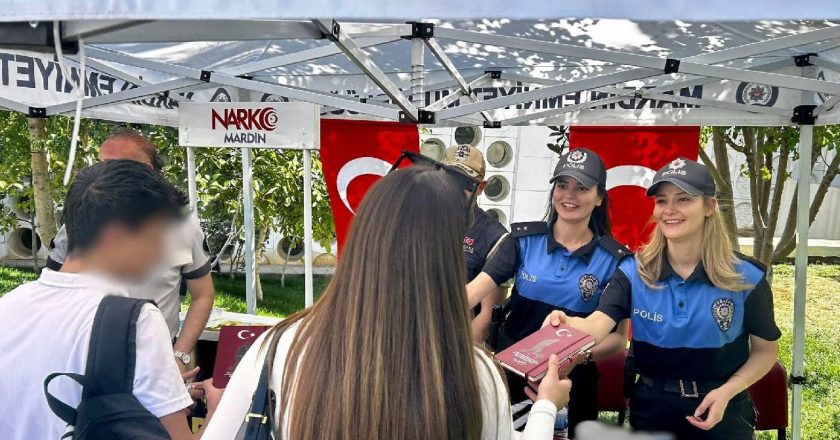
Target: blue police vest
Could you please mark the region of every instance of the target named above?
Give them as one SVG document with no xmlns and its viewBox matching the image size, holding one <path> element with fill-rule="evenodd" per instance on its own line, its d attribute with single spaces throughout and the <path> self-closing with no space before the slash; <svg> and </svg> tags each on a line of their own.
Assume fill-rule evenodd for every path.
<svg viewBox="0 0 840 440">
<path fill-rule="evenodd" d="M 529 299 L 542 302 L 578 315 L 588 315 L 596 309 L 603 289 L 617 266 L 617 258 L 601 246 L 596 244 L 589 261 L 561 247 L 547 254 L 548 234 L 537 234 L 518 238 L 521 262 L 515 278 L 514 286 L 518 294 Z"/>
<path fill-rule="evenodd" d="M 746 302 L 752 290 L 734 292 L 722 290 L 701 279 L 685 281 L 673 274 L 660 282 L 662 289 L 652 289 L 645 284 L 638 274 L 636 258 L 625 258 L 618 267 L 631 283 L 631 318 L 634 342 L 641 342 L 662 348 L 686 348 L 691 349 L 720 348 L 735 341 L 744 334 L 744 315 Z M 736 266 L 736 270 L 743 275 L 746 283 L 754 285 L 758 284 L 764 276 L 764 271 L 747 261 L 741 261 Z"/>
</svg>

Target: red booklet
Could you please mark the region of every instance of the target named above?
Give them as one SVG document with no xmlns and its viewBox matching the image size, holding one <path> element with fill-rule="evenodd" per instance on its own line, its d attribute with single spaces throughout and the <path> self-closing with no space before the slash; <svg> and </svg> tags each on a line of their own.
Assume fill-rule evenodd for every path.
<svg viewBox="0 0 840 440">
<path fill-rule="evenodd" d="M 223 326 L 220 330 L 213 376 L 213 385 L 218 388 L 225 388 L 237 365 L 253 343 L 261 334 L 270 328 L 269 326 Z"/>
<path fill-rule="evenodd" d="M 561 367 L 573 360 L 575 356 L 592 348 L 595 344 L 595 339 L 587 333 L 561 324 L 559 327 L 547 326 L 530 335 L 501 352 L 495 354 L 495 358 L 508 370 L 533 382 L 539 382 L 547 373 L 549 359 L 552 354 L 558 355 Z"/>
</svg>

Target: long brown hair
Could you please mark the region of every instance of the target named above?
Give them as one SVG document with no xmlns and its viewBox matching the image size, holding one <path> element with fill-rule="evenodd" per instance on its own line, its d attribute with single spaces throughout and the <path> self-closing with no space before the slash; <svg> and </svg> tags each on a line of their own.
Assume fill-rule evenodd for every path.
<svg viewBox="0 0 840 440">
<path fill-rule="evenodd" d="M 466 228 L 465 212 L 467 201 L 456 179 L 444 170 L 415 166 L 387 174 L 370 189 L 359 207 L 335 275 L 322 296 L 313 306 L 282 321 L 271 331 L 281 331 L 300 321 L 288 355 L 278 403 L 281 417 L 276 438 L 282 438 L 285 431 L 295 440 L 354 439 L 479 439 L 483 422 L 475 358 L 469 327 L 462 244 Z M 271 363 L 275 358 L 275 341 L 267 352 Z"/>
<path fill-rule="evenodd" d="M 744 277 L 736 270 L 735 266 L 740 260 L 735 254 L 728 239 L 720 212 L 716 206 L 716 201 L 711 197 L 704 196 L 704 204 L 708 207 L 715 207 L 713 214 L 705 219 L 703 231 L 703 247 L 701 261 L 708 277 L 714 286 L 720 289 L 730 291 L 741 291 L 750 289 L 754 287 L 744 281 Z M 649 241 L 636 253 L 638 273 L 645 284 L 653 289 L 662 287 L 659 281 L 663 266 L 663 259 L 667 257 L 667 240 L 657 225 L 652 232 Z"/>
</svg>

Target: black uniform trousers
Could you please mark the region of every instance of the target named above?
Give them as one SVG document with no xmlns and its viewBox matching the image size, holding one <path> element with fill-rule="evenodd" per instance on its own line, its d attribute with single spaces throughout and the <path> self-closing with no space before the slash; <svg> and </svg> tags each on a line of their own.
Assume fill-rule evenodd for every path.
<svg viewBox="0 0 840 440">
<path fill-rule="evenodd" d="M 580 364 L 568 375 L 573 384 L 570 394 L 570 401 L 568 407 L 569 434 L 571 439 L 576 426 L 581 422 L 589 420 L 598 420 L 598 403 L 597 398 L 598 382 L 600 375 L 595 363 Z M 510 373 L 507 375 L 512 405 L 529 399 L 523 390 L 528 383 L 521 377 Z"/>
<path fill-rule="evenodd" d="M 705 396 L 701 394 L 699 397 L 683 397 L 678 393 L 666 391 L 659 387 L 638 382 L 632 391 L 629 408 L 629 421 L 634 431 L 657 432 L 668 432 L 674 434 L 678 440 L 709 440 L 713 439 L 742 440 L 753 439 L 756 414 L 752 401 L 746 391 L 738 394 L 730 400 L 721 421 L 709 431 L 699 429 L 690 424 L 685 417 L 693 414 Z"/>
</svg>

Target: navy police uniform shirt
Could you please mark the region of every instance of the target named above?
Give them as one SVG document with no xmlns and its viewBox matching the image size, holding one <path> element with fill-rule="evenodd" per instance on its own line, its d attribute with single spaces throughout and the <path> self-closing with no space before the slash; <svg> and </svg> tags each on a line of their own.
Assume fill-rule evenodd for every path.
<svg viewBox="0 0 840 440">
<path fill-rule="evenodd" d="M 617 322 L 630 317 L 632 323 L 634 360 L 637 373 L 657 379 L 705 380 L 722 381 L 727 379 L 745 363 L 749 355 L 749 334 L 770 341 L 777 340 L 781 335 L 774 318 L 772 294 L 765 276 L 765 269 L 759 264 L 740 255 L 735 268 L 753 288 L 745 291 L 728 291 L 717 288 L 710 281 L 701 263 L 685 281 L 674 272 L 667 259 L 663 256 L 663 268 L 659 281 L 661 289 L 650 289 L 638 275 L 636 258 L 632 257 L 623 260 L 604 292 L 598 309 Z"/>
<path fill-rule="evenodd" d="M 489 255 L 498 242 L 507 231 L 499 222 L 491 217 L 482 209 L 475 207 L 473 211 L 473 221 L 464 239 L 463 248 L 465 259 L 467 274 L 467 282 L 471 281 L 482 272 Z"/>
<path fill-rule="evenodd" d="M 617 266 L 619 260 L 631 252 L 608 235 L 594 233 L 593 240 L 572 253 L 554 240 L 552 226 L 544 221 L 512 224 L 512 233 L 502 244 L 499 250 L 488 263 L 485 271 L 498 285 L 514 277 L 514 286 L 508 309 L 509 313 L 505 325 L 505 332 L 511 340 L 517 341 L 539 329 L 544 319 L 551 311 L 559 309 L 572 316 L 586 316 L 595 311 L 604 288 Z"/>
</svg>

